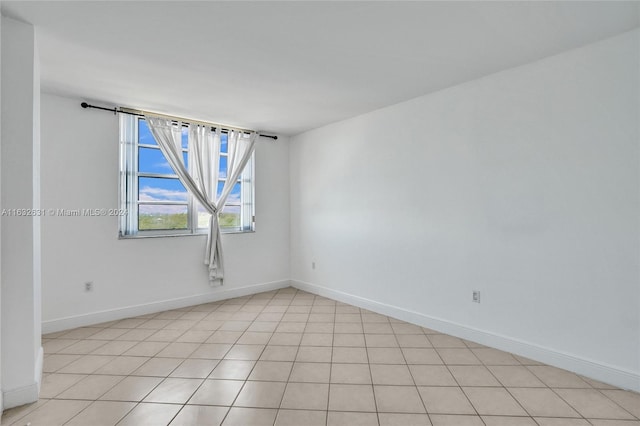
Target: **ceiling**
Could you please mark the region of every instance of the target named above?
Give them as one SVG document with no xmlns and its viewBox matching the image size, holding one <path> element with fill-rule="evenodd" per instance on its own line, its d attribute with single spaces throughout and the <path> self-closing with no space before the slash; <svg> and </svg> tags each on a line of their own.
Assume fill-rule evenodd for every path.
<svg viewBox="0 0 640 426">
<path fill-rule="evenodd" d="M 35 25 L 40 54 L 43 90 L 107 105 L 124 106 L 272 132 L 291 135 L 533 61 L 639 27 L 639 2 L 308 2 L 114 1 L 58 2 L 1 1 L 3 14 Z"/>
</svg>

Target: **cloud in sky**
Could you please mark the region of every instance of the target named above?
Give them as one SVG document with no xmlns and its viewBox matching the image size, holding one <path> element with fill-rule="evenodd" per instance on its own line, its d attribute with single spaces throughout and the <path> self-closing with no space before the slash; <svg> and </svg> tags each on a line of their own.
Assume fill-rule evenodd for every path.
<svg viewBox="0 0 640 426">
<path fill-rule="evenodd" d="M 187 201 L 187 191 L 182 191 L 153 187 L 146 186 L 139 189 L 139 201 Z"/>
<path fill-rule="evenodd" d="M 186 190 L 180 190 L 147 186 L 142 186 L 139 190 L 139 201 L 153 201 L 157 202 L 168 201 L 172 201 L 187 202 L 188 196 Z M 186 205 L 152 204 L 141 204 L 139 208 L 139 214 L 174 214 L 187 213 L 187 209 Z M 228 196 L 225 208 L 222 210 L 226 213 L 232 213 L 239 214 L 240 212 L 241 195 L 238 187 Z M 208 221 L 208 214 L 203 207 L 198 207 L 199 215 L 206 215 Z"/>
<path fill-rule="evenodd" d="M 240 197 L 240 193 L 235 193 L 231 192 L 227 198 L 226 203 L 229 204 L 240 204 L 241 201 Z"/>
<path fill-rule="evenodd" d="M 153 164 L 152 167 L 155 169 L 165 169 L 171 171 L 173 174 L 173 170 L 171 167 L 168 163 L 169 162 L 163 161 L 165 162 L 161 162 Z"/>
</svg>

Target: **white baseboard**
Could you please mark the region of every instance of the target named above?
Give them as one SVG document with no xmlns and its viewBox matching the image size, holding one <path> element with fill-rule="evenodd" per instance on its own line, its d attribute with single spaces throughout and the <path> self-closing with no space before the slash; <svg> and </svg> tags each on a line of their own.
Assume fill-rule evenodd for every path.
<svg viewBox="0 0 640 426">
<path fill-rule="evenodd" d="M 289 280 L 283 280 L 235 288 L 217 287 L 211 292 L 184 297 L 107 310 L 51 320 L 43 321 L 42 326 L 43 334 L 51 333 L 64 330 L 132 317 L 168 310 L 175 309 L 237 297 L 284 288 L 291 285 Z"/>
<path fill-rule="evenodd" d="M 3 391 L 3 402 L 5 410 L 37 401 L 39 393 L 39 383 L 34 382 L 26 386 L 14 389 Z"/>
<path fill-rule="evenodd" d="M 41 387 L 43 366 L 43 349 L 41 346 L 39 349 L 34 368 L 34 382 L 27 385 L 16 389 L 4 390 L 0 393 L 0 413 L 4 410 L 38 401 L 40 388 Z"/>
<path fill-rule="evenodd" d="M 640 374 L 551 349 L 524 341 L 455 323 L 416 312 L 314 284 L 300 281 L 292 280 L 291 285 L 296 288 L 366 309 L 454 336 L 525 357 L 560 368 L 606 383 L 622 388 L 640 392 Z"/>
</svg>

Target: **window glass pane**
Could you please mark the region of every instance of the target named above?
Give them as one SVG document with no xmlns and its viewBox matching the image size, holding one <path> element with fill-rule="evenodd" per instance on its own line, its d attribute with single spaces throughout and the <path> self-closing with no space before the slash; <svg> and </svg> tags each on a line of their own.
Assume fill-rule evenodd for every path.
<svg viewBox="0 0 640 426">
<path fill-rule="evenodd" d="M 139 207 L 138 228 L 142 231 L 147 230 L 156 230 L 161 229 L 165 230 L 172 229 L 187 229 L 188 222 L 187 219 L 187 205 L 149 205 L 141 204 Z"/>
<path fill-rule="evenodd" d="M 170 174 L 174 174 L 173 170 L 165 158 L 160 149 L 146 148 L 139 147 L 138 150 L 138 162 L 139 172 L 147 173 Z"/>
<path fill-rule="evenodd" d="M 138 121 L 138 143 L 142 144 L 153 145 L 157 145 L 157 144 L 151 133 L 145 120 L 140 118 Z"/>
<path fill-rule="evenodd" d="M 139 147 L 138 150 L 138 164 L 139 172 L 144 173 L 170 174 L 173 175 L 175 174 L 161 150 L 159 149 Z M 185 165 L 188 169 L 188 155 L 185 151 L 183 154 L 183 160 Z"/>
<path fill-rule="evenodd" d="M 200 203 L 197 203 L 197 211 L 198 217 L 197 221 L 198 225 L 198 228 L 208 228 L 209 224 L 209 219 L 211 215 L 209 213 Z"/>
<path fill-rule="evenodd" d="M 223 153 L 227 153 L 228 147 L 228 136 L 226 133 L 222 133 L 221 136 L 221 152 Z"/>
<path fill-rule="evenodd" d="M 222 228 L 241 228 L 240 220 L 241 216 L 240 211 L 240 206 L 231 206 L 227 205 L 221 213 L 219 223 Z M 205 208 L 198 203 L 198 228 L 205 229 L 209 226 L 209 221 L 210 215 Z"/>
<path fill-rule="evenodd" d="M 234 186 L 226 201 L 227 204 L 240 204 L 241 200 L 240 201 L 241 193 L 241 183 L 237 182 Z M 219 181 L 218 184 L 216 197 L 219 198 L 221 195 L 224 187 L 225 181 Z"/>
<path fill-rule="evenodd" d="M 170 178 L 155 178 L 139 177 L 138 198 L 141 201 L 178 201 L 187 202 L 187 191 L 178 179 Z"/>
<path fill-rule="evenodd" d="M 220 195 L 221 195 L 223 187 L 224 187 L 224 181 L 219 181 L 218 183 L 216 195 L 216 199 L 219 199 Z"/>
<path fill-rule="evenodd" d="M 233 188 L 226 202 L 228 204 L 235 204 L 239 205 L 241 202 L 241 185 L 240 183 L 236 183 Z"/>
<path fill-rule="evenodd" d="M 241 225 L 240 218 L 241 218 L 239 206 L 231 206 L 227 205 L 225 207 L 220 215 L 219 221 L 221 228 L 236 228 L 240 229 Z"/>
<path fill-rule="evenodd" d="M 188 128 L 186 127 L 182 127 L 182 148 L 184 149 L 188 149 Z"/>
<path fill-rule="evenodd" d="M 219 175 L 220 178 L 226 178 L 227 176 L 227 156 L 220 156 L 220 160 Z"/>
</svg>

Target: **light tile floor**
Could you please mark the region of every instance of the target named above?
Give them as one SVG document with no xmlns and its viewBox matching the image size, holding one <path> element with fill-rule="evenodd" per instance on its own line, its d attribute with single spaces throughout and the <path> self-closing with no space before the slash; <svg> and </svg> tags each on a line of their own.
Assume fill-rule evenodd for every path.
<svg viewBox="0 0 640 426">
<path fill-rule="evenodd" d="M 553 426 L 640 426 L 640 395 L 622 390 L 553 367 L 298 290 L 286 289 L 116 321 L 42 336 L 45 353 L 41 399 L 36 403 L 8 410 L 2 415 L 2 425 L 76 425 L 89 426 L 112 425 L 267 425 L 271 426 L 356 425 Z"/>
</svg>

